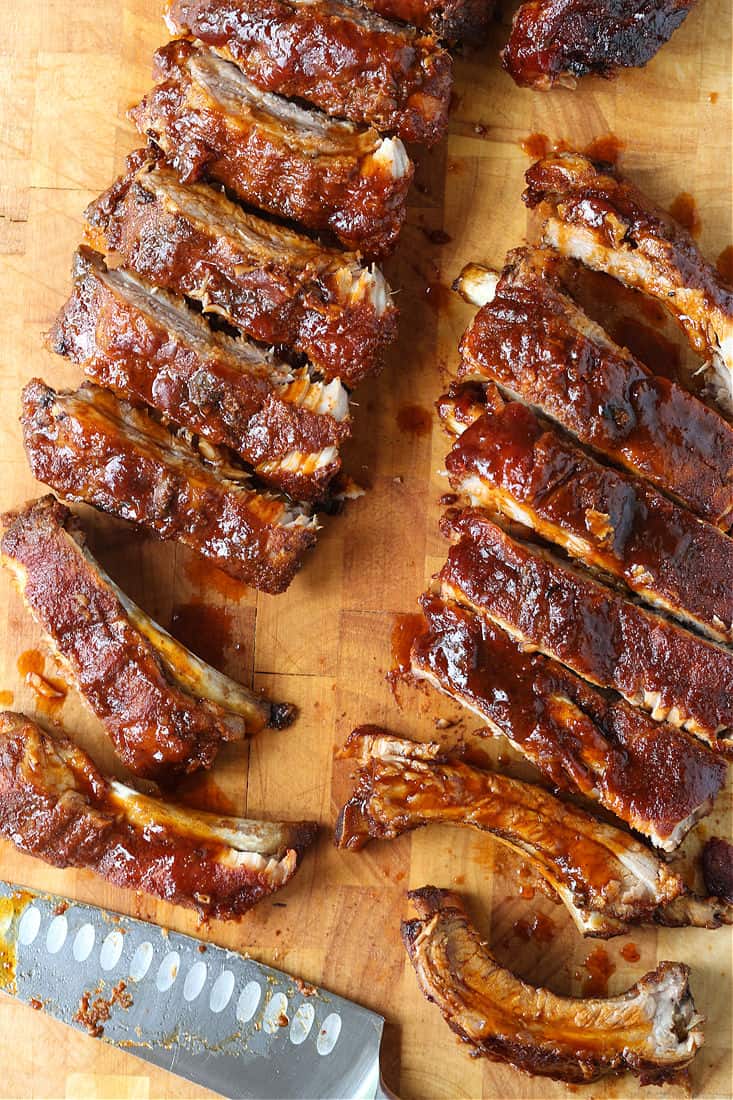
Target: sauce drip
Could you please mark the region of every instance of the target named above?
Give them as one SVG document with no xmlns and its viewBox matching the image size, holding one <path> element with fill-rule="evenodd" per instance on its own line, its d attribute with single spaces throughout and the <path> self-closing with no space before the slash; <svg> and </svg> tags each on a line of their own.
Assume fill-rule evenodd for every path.
<svg viewBox="0 0 733 1100">
<path fill-rule="evenodd" d="M 559 153 L 571 151 L 573 146 L 563 138 L 553 142 L 545 133 L 535 132 L 520 141 L 520 145 L 525 154 L 534 159 L 539 159 L 547 156 L 551 153 Z M 585 154 L 593 160 L 615 165 L 625 145 L 614 133 L 608 133 L 592 140 L 583 150 Z"/>
<path fill-rule="evenodd" d="M 428 410 L 419 405 L 413 404 L 405 404 L 400 407 L 397 414 L 397 424 L 400 430 L 416 436 L 424 436 L 430 432 L 432 424 L 432 416 Z"/>
<path fill-rule="evenodd" d="M 247 586 L 216 567 L 205 559 L 198 556 L 192 556 L 186 563 L 184 569 L 187 578 L 191 584 L 201 589 L 203 593 L 213 591 L 222 596 L 237 602 L 241 601 L 248 592 Z"/>
<path fill-rule="evenodd" d="M 630 942 L 630 943 L 625 944 L 621 950 L 621 955 L 627 962 L 634 963 L 639 961 L 640 957 L 640 953 L 637 947 L 634 943 Z"/>
<path fill-rule="evenodd" d="M 0 706 L 7 707 L 12 706 L 14 700 L 14 696 L 13 692 L 9 691 L 0 691 Z"/>
<path fill-rule="evenodd" d="M 444 245 L 450 243 L 453 239 L 450 234 L 439 228 L 433 229 L 429 229 L 425 227 L 421 227 L 421 230 L 425 237 L 434 245 Z"/>
<path fill-rule="evenodd" d="M 552 919 L 541 913 L 537 913 L 532 917 L 523 917 L 514 922 L 512 928 L 515 936 L 528 942 L 533 941 L 543 944 L 550 943 L 555 937 L 555 925 Z"/>
<path fill-rule="evenodd" d="M 197 601 L 175 607 L 171 619 L 171 633 L 188 648 L 212 666 L 221 669 L 225 662 L 227 649 L 232 646 L 232 613 L 224 607 L 210 605 Z"/>
<path fill-rule="evenodd" d="M 57 677 L 49 677 L 45 672 L 45 657 L 38 649 L 30 649 L 20 654 L 17 663 L 18 671 L 25 683 L 33 689 L 36 697 L 36 703 L 40 711 L 47 714 L 52 714 L 63 705 L 67 694 L 67 685 Z"/>
<path fill-rule="evenodd" d="M 548 135 L 540 132 L 535 132 L 520 141 L 520 145 L 524 153 L 534 159 L 539 159 L 545 157 L 549 153 L 552 146 Z"/>
<path fill-rule="evenodd" d="M 583 997 L 606 997 L 608 993 L 608 980 L 617 968 L 611 961 L 607 951 L 602 947 L 597 947 L 587 957 L 584 964 L 589 976 L 583 981 L 582 988 Z"/>
<path fill-rule="evenodd" d="M 692 235 L 696 236 L 701 228 L 701 222 L 694 197 L 687 192 L 681 192 L 673 201 L 669 209 L 670 215 Z"/>
<path fill-rule="evenodd" d="M 618 161 L 620 154 L 626 145 L 614 133 L 608 133 L 593 140 L 584 150 L 585 154 L 593 160 L 615 165 Z"/>
<path fill-rule="evenodd" d="M 682 377 L 680 348 L 658 331 L 632 318 L 624 317 L 618 319 L 611 327 L 611 335 L 618 344 L 629 349 L 653 374 L 665 377 L 679 383 Z"/>
<path fill-rule="evenodd" d="M 719 96 L 719 92 L 713 91 L 708 94 L 708 100 L 711 104 L 715 104 L 718 100 Z"/>
<path fill-rule="evenodd" d="M 392 666 L 392 674 L 404 675 L 410 672 L 410 654 L 413 642 L 416 638 L 426 630 L 426 623 L 421 613 L 403 613 L 396 616 L 393 622 L 391 638 Z"/>
<path fill-rule="evenodd" d="M 733 245 L 728 245 L 719 255 L 716 262 L 716 268 L 721 277 L 733 287 Z"/>
<path fill-rule="evenodd" d="M 195 809 L 230 816 L 236 816 L 238 811 L 234 802 L 221 789 L 209 773 L 200 772 L 193 775 L 186 777 L 176 790 L 176 797 L 184 804 Z"/>
<path fill-rule="evenodd" d="M 429 305 L 437 311 L 444 307 L 449 306 L 452 300 L 452 295 L 450 290 L 440 282 L 432 281 L 426 285 L 424 293 L 426 299 Z"/>
<path fill-rule="evenodd" d="M 535 895 L 535 891 L 534 887 L 528 884 L 522 884 L 519 888 L 519 896 L 526 900 L 532 900 Z"/>
</svg>

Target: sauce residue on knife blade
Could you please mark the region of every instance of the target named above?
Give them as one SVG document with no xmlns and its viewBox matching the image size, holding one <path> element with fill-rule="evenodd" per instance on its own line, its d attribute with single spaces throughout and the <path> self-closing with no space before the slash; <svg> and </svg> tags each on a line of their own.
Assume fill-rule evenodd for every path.
<svg viewBox="0 0 733 1100">
<path fill-rule="evenodd" d="M 9 896 L 0 898 L 0 989 L 14 995 L 16 988 L 16 967 L 17 959 L 15 938 L 8 935 L 14 924 L 19 918 L 33 899 L 32 895 L 25 891 L 16 891 Z"/>
</svg>

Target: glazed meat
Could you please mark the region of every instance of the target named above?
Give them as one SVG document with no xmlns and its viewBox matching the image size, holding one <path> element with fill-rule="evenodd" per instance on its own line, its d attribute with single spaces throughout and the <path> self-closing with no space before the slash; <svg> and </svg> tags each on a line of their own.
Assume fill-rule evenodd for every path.
<svg viewBox="0 0 733 1100">
<path fill-rule="evenodd" d="M 48 340 L 53 350 L 79 364 L 90 379 L 134 403 L 151 405 L 167 420 L 187 428 L 214 444 L 227 446 L 248 463 L 263 483 L 301 500 L 321 500 L 341 465 L 338 447 L 349 431 L 348 396 L 339 382 L 312 382 L 306 370 L 295 371 L 254 344 L 217 333 L 181 300 L 123 268 L 107 269 L 101 255 L 83 247 L 74 258 L 74 291 L 58 317 Z"/>
<path fill-rule="evenodd" d="M 705 374 L 710 391 L 728 412 L 733 412 L 733 291 L 701 254 L 690 234 L 627 180 L 577 153 L 562 153 L 541 159 L 528 170 L 525 203 L 536 210 L 544 243 L 655 298 L 681 326 L 693 348 L 706 359 Z"/>
<path fill-rule="evenodd" d="M 406 197 L 414 170 L 402 142 L 342 121 L 334 121 L 314 109 L 307 109 L 256 87 L 237 67 L 208 50 L 181 39 L 163 48 L 156 53 L 156 76 L 162 81 L 129 114 L 141 133 L 154 141 L 185 184 L 207 177 L 225 186 L 241 201 L 274 214 L 300 222 L 309 229 L 333 234 L 347 247 L 375 257 L 393 248 L 406 214 Z"/>
<path fill-rule="evenodd" d="M 555 995 L 548 989 L 531 986 L 497 963 L 455 894 L 426 886 L 409 894 L 419 917 L 401 924 L 402 938 L 425 997 L 438 1006 L 448 1024 L 474 1054 L 511 1064 L 528 1073 L 576 1083 L 587 1083 L 609 1073 L 632 1072 L 644 1083 L 662 1084 L 680 1078 L 703 1042 L 702 1019 L 697 1013 L 688 983 L 689 967 L 665 961 L 621 995 L 605 999 L 574 999 Z"/>
<path fill-rule="evenodd" d="M 26 452 L 33 475 L 68 500 L 81 501 L 151 529 L 160 537 L 188 545 L 243 582 L 272 593 L 285 590 L 302 563 L 303 554 L 315 541 L 314 521 L 299 507 L 245 488 L 232 478 L 243 475 L 237 471 L 202 461 L 195 449 L 142 412 L 119 400 L 112 393 L 87 383 L 76 391 L 57 392 L 35 378 L 23 389 L 23 429 Z"/>
<path fill-rule="evenodd" d="M 307 237 L 242 210 L 221 191 L 204 184 L 181 185 L 175 172 L 163 163 L 149 159 L 143 151 L 129 157 L 127 173 L 87 209 L 92 238 L 102 250 L 112 250 L 143 279 L 160 288 L 196 300 L 207 314 L 216 314 L 256 340 L 272 345 L 283 344 L 304 354 L 328 382 L 338 378 L 352 388 L 381 366 L 383 350 L 396 336 L 397 310 L 380 268 L 362 266 L 356 255 L 325 247 Z"/>
<path fill-rule="evenodd" d="M 332 116 L 368 124 L 384 132 L 395 133 L 405 141 L 433 144 L 445 136 L 452 84 L 452 59 L 432 36 L 403 25 L 394 24 L 348 0 L 166 0 L 166 22 L 173 35 L 193 35 L 238 65 L 246 77 L 263 90 L 310 102 Z"/>
<path fill-rule="evenodd" d="M 197 811 L 142 794 L 118 781 L 102 776 L 88 755 L 65 738 L 49 735 L 22 714 L 0 713 L 0 834 L 21 850 L 55 866 L 89 869 L 114 885 L 139 890 L 175 904 L 200 910 L 201 915 L 229 919 L 237 917 L 259 901 L 283 887 L 295 874 L 303 850 L 312 843 L 318 826 L 309 822 L 280 823 L 248 820 Z"/>
<path fill-rule="evenodd" d="M 11 573 L 30 613 L 42 628 L 53 651 L 94 713 L 101 721 L 123 763 L 136 774 L 157 779 L 211 765 L 220 743 L 269 726 L 281 727 L 292 722 L 293 708 L 286 704 L 273 704 L 205 664 L 154 622 L 114 584 L 88 550 L 83 531 L 71 513 L 51 495 L 29 503 L 21 512 L 3 516 L 2 562 Z"/>
<path fill-rule="evenodd" d="M 687 729 L 723 752 L 733 752 L 733 651 L 703 638 L 636 604 L 538 546 L 514 539 L 478 509 L 447 516 L 443 529 L 457 538 L 439 575 L 443 599 L 453 599 L 490 619 L 524 646 L 530 646 L 559 661 L 595 685 L 616 690 L 633 705 L 645 707 L 656 718 Z"/>
<path fill-rule="evenodd" d="M 342 754 L 357 759 L 359 765 L 354 792 L 341 811 L 336 828 L 336 846 L 357 851 L 373 838 L 392 839 L 407 831 L 433 823 L 455 823 L 486 831 L 521 855 L 562 898 L 581 934 L 606 937 L 621 934 L 630 923 L 654 921 L 657 911 L 687 891 L 682 880 L 640 842 L 619 829 L 599 821 L 573 805 L 562 802 L 542 788 L 451 760 L 437 742 L 419 743 L 397 738 L 372 725 L 354 730 Z"/>
<path fill-rule="evenodd" d="M 590 73 L 612 78 L 620 68 L 643 67 L 669 39 L 686 17 L 697 0 L 527 0 L 515 14 L 508 43 L 502 52 L 502 63 L 517 84 L 545 91 L 557 84 L 574 89 L 578 79 Z"/>
<path fill-rule="evenodd" d="M 482 42 L 486 36 L 494 11 L 494 0 L 364 0 L 364 5 L 388 19 L 403 21 L 432 32 L 449 43 L 468 42 L 473 44 Z"/>
<path fill-rule="evenodd" d="M 556 662 L 538 653 L 528 652 L 485 617 L 429 594 L 420 600 L 428 628 L 413 644 L 410 661 L 414 678 L 427 681 L 476 715 L 492 734 L 502 735 L 558 789 L 579 793 L 599 803 L 663 850 L 674 851 L 697 820 L 709 812 L 726 776 L 725 762 L 689 735 L 654 720 L 622 700 L 601 693 Z"/>
<path fill-rule="evenodd" d="M 513 402 L 478 416 L 469 427 L 464 424 L 468 413 L 458 396 L 447 395 L 438 403 L 445 422 L 462 432 L 445 462 L 453 489 L 468 495 L 472 502 L 526 525 L 544 538 L 562 547 L 570 556 L 621 580 L 644 600 L 697 627 L 717 640 L 733 642 L 733 540 L 654 490 L 649 484 L 615 469 L 600 464 L 528 407 Z M 479 403 L 471 408 L 480 414 Z"/>
<path fill-rule="evenodd" d="M 733 520 L 733 426 L 682 387 L 665 378 L 654 376 L 629 352 L 613 343 L 600 326 L 591 321 L 562 289 L 556 255 L 521 248 L 511 253 L 499 282 L 490 272 L 482 288 L 476 265 L 471 265 L 466 282 L 459 278 L 457 287 L 482 307 L 462 339 L 460 378 L 469 381 L 494 381 L 507 396 L 536 407 L 599 454 L 651 482 L 715 525 L 728 528 Z"/>
</svg>

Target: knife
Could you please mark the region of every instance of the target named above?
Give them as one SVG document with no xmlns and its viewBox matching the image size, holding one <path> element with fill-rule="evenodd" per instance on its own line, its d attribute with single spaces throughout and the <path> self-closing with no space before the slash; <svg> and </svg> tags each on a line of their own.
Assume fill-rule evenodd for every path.
<svg viewBox="0 0 733 1100">
<path fill-rule="evenodd" d="M 0 989 L 67 1024 L 233 1100 L 397 1100 L 381 1081 L 379 1054 L 384 1018 L 357 1004 L 229 950 L 142 921 L 57 896 L 42 894 L 0 881 Z"/>
</svg>

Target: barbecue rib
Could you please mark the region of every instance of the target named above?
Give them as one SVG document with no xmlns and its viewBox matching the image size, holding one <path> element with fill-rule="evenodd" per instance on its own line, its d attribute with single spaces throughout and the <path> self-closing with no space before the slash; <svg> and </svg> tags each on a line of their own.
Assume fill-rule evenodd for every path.
<svg viewBox="0 0 733 1100">
<path fill-rule="evenodd" d="M 315 522 L 298 506 L 244 488 L 232 478 L 242 472 L 203 463 L 194 448 L 156 423 L 151 417 L 116 398 L 112 393 L 87 383 L 76 391 L 57 392 L 35 378 L 23 389 L 23 429 L 26 452 L 34 476 L 68 500 L 82 501 L 125 519 L 147 526 L 161 538 L 179 541 L 207 557 L 237 579 L 271 593 L 285 590 L 302 563 L 303 554 L 315 541 Z"/>
<path fill-rule="evenodd" d="M 527 0 L 515 13 L 508 42 L 502 53 L 503 65 L 518 85 L 545 91 L 556 84 L 574 89 L 578 79 L 590 73 L 613 78 L 619 69 L 645 66 L 683 22 L 696 0 L 553 0 Z"/>
<path fill-rule="evenodd" d="M 703 1042 L 702 1019 L 697 1013 L 688 983 L 688 966 L 665 961 L 621 995 L 606 999 L 577 999 L 557 996 L 548 989 L 531 986 L 497 963 L 469 919 L 458 896 L 429 886 L 409 893 L 419 918 L 401 923 L 402 938 L 425 997 L 438 1006 L 450 1028 L 478 1055 L 511 1064 L 525 1072 L 569 1082 L 588 1083 L 608 1073 L 633 1072 L 644 1083 L 663 1084 L 681 1076 Z"/>
<path fill-rule="evenodd" d="M 653 296 L 681 326 L 693 348 L 707 358 L 706 375 L 710 390 L 728 412 L 733 412 L 733 292 L 704 258 L 690 235 L 670 216 L 658 208 L 630 182 L 576 152 L 549 156 L 532 165 L 525 176 L 528 186 L 523 198 L 529 207 L 537 208 L 543 242 L 595 269 L 610 274 L 624 284 Z"/>
<path fill-rule="evenodd" d="M 495 275 L 488 273 L 482 288 L 477 265 L 470 265 L 466 280 L 459 277 L 456 288 L 482 306 L 461 341 L 461 380 L 494 381 L 507 395 L 537 407 L 588 446 L 680 500 L 710 522 L 725 528 L 733 523 L 733 427 L 685 389 L 667 379 L 653 375 L 627 351 L 617 346 L 564 292 L 556 275 L 563 262 L 550 252 L 521 249 L 511 252 L 497 287 Z"/>
<path fill-rule="evenodd" d="M 536 545 L 517 541 L 479 510 L 470 509 L 458 514 L 446 514 L 442 530 L 456 539 L 439 575 L 443 599 L 452 599 L 487 617 L 521 643 L 556 659 L 593 684 L 618 691 L 628 702 L 649 710 L 654 718 L 689 730 L 723 752 L 733 753 L 733 651 L 706 640 L 634 603 Z"/>
<path fill-rule="evenodd" d="M 468 42 L 474 44 L 481 43 L 485 38 L 493 16 L 495 0 L 364 0 L 364 5 L 388 19 L 403 21 L 432 32 L 449 43 Z"/>
<path fill-rule="evenodd" d="M 239 66 L 246 77 L 264 91 L 308 101 L 329 114 L 397 134 L 402 140 L 433 145 L 446 133 L 452 82 L 452 59 L 432 36 L 403 25 L 394 24 L 348 0 L 220 0 L 166 0 L 166 22 L 173 35 L 193 35 Z"/>
<path fill-rule="evenodd" d="M 451 430 L 462 432 L 445 461 L 453 489 L 468 494 L 473 503 L 500 513 L 535 530 L 542 537 L 561 546 L 572 557 L 624 581 L 629 588 L 650 603 L 695 626 L 719 641 L 733 642 L 733 540 L 655 491 L 645 482 L 600 464 L 525 406 L 515 403 L 485 413 L 466 426 L 482 408 L 478 402 L 465 409 L 466 396 L 457 392 L 440 399 L 440 414 Z"/>
<path fill-rule="evenodd" d="M 197 433 L 213 444 L 228 446 L 250 465 L 263 482 L 300 500 L 321 500 L 341 465 L 338 446 L 349 431 L 348 396 L 338 380 L 327 385 L 311 382 L 306 370 L 295 371 L 247 340 L 235 340 L 216 332 L 180 298 L 175 298 L 123 268 L 107 269 L 100 254 L 82 246 L 74 262 L 74 291 L 57 319 L 48 341 L 53 350 L 81 365 L 90 379 L 134 403 L 151 405 L 168 420 Z"/>
<path fill-rule="evenodd" d="M 63 737 L 51 737 L 23 715 L 5 712 L 0 715 L 0 834 L 20 849 L 58 867 L 75 867 L 89 869 L 115 885 L 143 891 L 175 904 L 198 909 L 202 915 L 231 919 L 285 885 L 295 873 L 302 853 L 314 840 L 318 826 L 310 822 L 274 823 L 219 816 L 160 801 L 102 775 L 85 752 Z"/>
<path fill-rule="evenodd" d="M 657 912 L 687 891 L 683 881 L 640 842 L 618 828 L 605 824 L 538 787 L 495 773 L 480 770 L 446 756 L 443 748 L 435 742 L 422 743 L 396 738 L 376 727 L 366 726 L 352 732 L 341 755 L 357 758 L 359 765 L 354 792 L 341 811 L 336 826 L 336 846 L 358 850 L 372 838 L 392 839 L 407 831 L 436 822 L 456 823 L 487 831 L 527 860 L 561 897 L 582 935 L 609 937 L 623 933 L 630 923 L 655 921 Z"/>
<path fill-rule="evenodd" d="M 562 666 L 540 654 L 524 652 L 516 642 L 485 618 L 429 594 L 419 600 L 427 621 L 427 631 L 413 642 L 410 667 L 416 680 L 425 680 L 476 714 L 492 734 L 503 735 L 559 789 L 580 793 L 599 803 L 663 850 L 674 851 L 697 820 L 708 813 L 725 780 L 726 766 L 715 754 L 685 733 L 656 721 L 617 698 L 608 698 Z"/>
<path fill-rule="evenodd" d="M 414 169 L 402 142 L 307 109 L 275 95 L 260 91 L 234 66 L 207 49 L 183 40 L 170 43 L 156 53 L 156 77 L 162 81 L 129 114 L 135 125 L 158 145 L 185 184 L 206 176 L 226 186 L 240 200 L 280 216 L 302 222 L 308 229 L 331 232 L 346 246 L 376 257 L 389 251 L 395 244 L 406 213 L 406 197 Z"/>
<path fill-rule="evenodd" d="M 203 184 L 181 185 L 174 171 L 141 151 L 130 156 L 126 174 L 87 209 L 91 238 L 100 249 L 114 250 L 140 276 L 156 286 L 198 301 L 206 312 L 219 315 L 251 337 L 267 344 L 284 344 L 306 355 L 327 381 L 339 378 L 352 388 L 380 366 L 383 350 L 396 336 L 397 310 L 381 269 L 362 267 L 356 255 L 325 247 L 300 234 L 245 212 L 217 189 Z"/>
<path fill-rule="evenodd" d="M 293 720 L 293 708 L 286 704 L 273 704 L 207 665 L 158 626 L 114 584 L 88 550 L 81 527 L 69 511 L 50 495 L 28 504 L 22 512 L 3 516 L 2 561 L 11 573 L 30 613 L 45 632 L 53 651 L 104 726 L 122 762 L 138 775 L 160 777 L 211 765 L 222 742 L 270 726 L 281 728 Z"/>
</svg>

